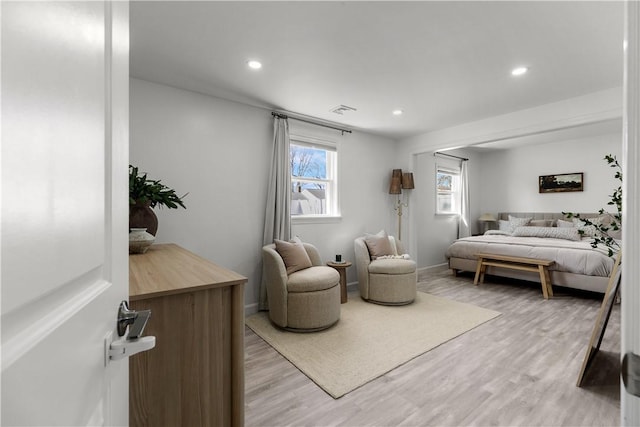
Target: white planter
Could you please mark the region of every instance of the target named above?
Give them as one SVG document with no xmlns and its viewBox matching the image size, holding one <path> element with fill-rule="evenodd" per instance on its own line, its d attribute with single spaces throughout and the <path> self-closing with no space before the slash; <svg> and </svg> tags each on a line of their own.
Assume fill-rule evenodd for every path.
<svg viewBox="0 0 640 427">
<path fill-rule="evenodd" d="M 146 231 L 146 228 L 131 228 L 129 236 L 129 254 L 141 254 L 146 252 L 151 244 L 155 241 L 155 237 L 151 234 Z"/>
</svg>

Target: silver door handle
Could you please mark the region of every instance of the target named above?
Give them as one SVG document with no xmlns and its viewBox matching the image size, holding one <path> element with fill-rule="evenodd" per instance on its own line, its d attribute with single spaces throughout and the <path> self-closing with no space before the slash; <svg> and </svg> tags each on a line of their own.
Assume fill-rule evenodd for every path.
<svg viewBox="0 0 640 427">
<path fill-rule="evenodd" d="M 129 332 L 128 339 L 135 339 L 140 337 L 151 315 L 151 310 L 140 310 L 138 311 L 129 309 L 127 301 L 122 301 L 119 306 L 117 324 L 117 331 L 119 336 L 121 337 L 125 335 L 127 327 L 131 325 Z"/>
<path fill-rule="evenodd" d="M 151 310 L 130 310 L 127 301 L 122 301 L 119 306 L 117 320 L 117 330 L 118 334 L 121 338 L 109 344 L 108 349 L 106 363 L 110 360 L 119 360 L 141 352 L 149 350 L 155 347 L 155 336 L 140 337 L 151 315 Z M 127 336 L 123 338 L 127 331 L 129 327 L 129 332 Z"/>
</svg>

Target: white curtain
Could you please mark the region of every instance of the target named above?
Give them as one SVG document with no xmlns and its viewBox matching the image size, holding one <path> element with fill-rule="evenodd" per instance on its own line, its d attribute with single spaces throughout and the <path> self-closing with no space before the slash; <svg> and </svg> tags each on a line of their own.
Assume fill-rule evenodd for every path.
<svg viewBox="0 0 640 427">
<path fill-rule="evenodd" d="M 272 244 L 274 239 L 289 240 L 291 231 L 290 212 L 290 199 L 291 183 L 289 157 L 290 138 L 287 118 L 274 116 L 274 128 L 273 147 L 271 165 L 268 185 L 263 240 L 263 245 Z M 266 286 L 263 276 L 260 286 L 259 310 L 268 310 Z"/>
<path fill-rule="evenodd" d="M 467 237 L 471 235 L 470 230 L 469 198 L 468 183 L 468 172 L 467 161 L 462 161 L 460 171 L 460 183 L 461 189 L 460 193 L 461 199 L 461 205 L 458 229 L 458 238 Z"/>
</svg>

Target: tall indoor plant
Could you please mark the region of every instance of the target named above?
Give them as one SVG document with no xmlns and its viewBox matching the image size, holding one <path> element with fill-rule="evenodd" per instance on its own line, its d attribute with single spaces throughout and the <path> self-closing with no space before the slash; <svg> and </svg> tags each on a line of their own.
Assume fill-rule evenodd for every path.
<svg viewBox="0 0 640 427">
<path fill-rule="evenodd" d="M 598 211 L 601 216 L 610 216 L 610 222 L 605 224 L 598 220 L 586 218 L 581 218 L 579 214 L 569 213 L 563 213 L 569 218 L 577 218 L 584 223 L 585 226 L 591 226 L 595 228 L 596 232 L 591 243 L 592 248 L 596 248 L 599 244 L 607 248 L 608 254 L 611 257 L 621 249 L 619 241 L 611 235 L 616 235 L 620 232 L 622 224 L 622 178 L 623 180 L 622 168 L 616 157 L 609 154 L 604 157 L 609 166 L 616 169 L 615 178 L 620 181 L 620 184 L 610 196 L 610 200 L 607 204 L 616 208 L 616 212 L 611 213 L 603 208 Z M 579 230 L 580 235 L 584 234 L 584 230 Z"/>
<path fill-rule="evenodd" d="M 166 207 L 170 209 L 176 209 L 180 207 L 187 209 L 182 199 L 188 194 L 179 197 L 174 190 L 163 184 L 158 180 L 147 179 L 147 173 L 139 173 L 138 167 L 129 165 L 129 183 L 130 197 L 129 228 L 146 228 L 149 233 L 155 236 L 158 228 L 158 221 L 153 209 L 155 206 Z"/>
</svg>

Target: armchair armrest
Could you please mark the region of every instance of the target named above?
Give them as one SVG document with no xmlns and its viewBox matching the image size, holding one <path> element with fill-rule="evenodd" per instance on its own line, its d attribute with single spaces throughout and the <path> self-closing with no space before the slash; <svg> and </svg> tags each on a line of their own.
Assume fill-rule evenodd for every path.
<svg viewBox="0 0 640 427">
<path fill-rule="evenodd" d="M 320 266 L 324 265 L 320 256 L 319 252 L 316 247 L 311 244 L 307 243 L 303 243 L 303 245 L 310 259 L 313 266 Z"/>
<path fill-rule="evenodd" d="M 368 268 L 371 261 L 369 251 L 363 238 L 361 237 L 355 239 L 354 244 L 355 261 L 356 265 L 358 280 L 358 286 L 362 297 L 368 300 L 369 296 L 368 294 L 369 288 L 369 275 Z"/>
<path fill-rule="evenodd" d="M 280 324 L 287 324 L 286 314 L 287 312 L 287 286 L 288 276 L 286 272 L 286 268 L 284 262 L 281 257 L 275 249 L 275 245 L 271 244 L 263 247 L 262 253 L 263 263 L 263 279 L 267 287 L 269 308 L 273 315 L 276 313 L 282 313 L 283 318 Z"/>
<path fill-rule="evenodd" d="M 401 255 L 407 253 L 403 243 L 398 239 L 392 236 L 389 236 L 389 239 L 393 241 L 395 245 L 396 249 L 398 255 Z"/>
</svg>

